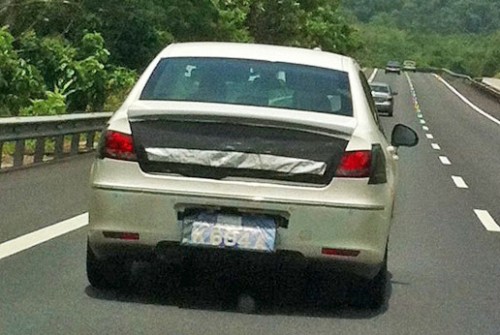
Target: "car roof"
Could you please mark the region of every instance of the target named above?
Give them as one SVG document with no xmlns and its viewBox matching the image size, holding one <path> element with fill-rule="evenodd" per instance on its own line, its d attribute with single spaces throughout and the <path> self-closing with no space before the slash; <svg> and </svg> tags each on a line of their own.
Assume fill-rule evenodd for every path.
<svg viewBox="0 0 500 335">
<path fill-rule="evenodd" d="M 227 42 L 190 42 L 186 43 L 176 43 L 168 45 L 159 55 L 160 58 L 173 57 L 203 57 L 226 58 L 261 60 L 275 62 L 282 62 L 312 66 L 320 67 L 344 71 L 349 71 L 352 65 L 357 63 L 352 58 L 338 54 L 317 50 L 303 48 L 260 44 L 235 43 Z"/>
<path fill-rule="evenodd" d="M 394 65 L 398 64 L 399 66 L 400 62 L 398 61 L 388 61 L 387 64 L 389 65 L 390 64 L 394 64 Z"/>
</svg>

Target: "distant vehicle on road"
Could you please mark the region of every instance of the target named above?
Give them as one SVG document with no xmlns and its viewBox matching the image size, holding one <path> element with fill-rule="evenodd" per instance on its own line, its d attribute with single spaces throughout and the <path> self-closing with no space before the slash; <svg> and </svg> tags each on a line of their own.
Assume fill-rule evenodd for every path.
<svg viewBox="0 0 500 335">
<path fill-rule="evenodd" d="M 378 308 L 384 303 L 386 294 L 388 244 L 397 178 L 397 157 L 395 147 L 415 145 L 418 141 L 417 133 L 402 124 L 394 125 L 390 142 L 382 132 L 368 82 L 356 61 L 346 56 L 310 49 L 239 43 L 181 43 L 170 45 L 159 54 L 146 70 L 122 106 L 111 118 L 102 136 L 97 157 L 92 168 L 87 257 L 87 279 L 95 287 L 104 289 L 126 287 L 131 278 L 133 261 L 160 260 L 181 273 L 191 262 L 214 259 L 214 267 L 223 271 L 231 271 L 234 257 L 251 268 L 296 260 L 309 271 L 320 270 L 326 277 L 324 295 L 332 288 L 339 288 L 339 272 L 351 279 L 343 289 L 355 296 L 354 303 L 358 306 Z"/>
<path fill-rule="evenodd" d="M 370 82 L 371 91 L 376 107 L 379 112 L 384 112 L 388 114 L 388 116 L 393 116 L 394 102 L 393 97 L 398 94 L 392 90 L 389 84 L 382 82 Z"/>
<path fill-rule="evenodd" d="M 399 61 L 389 61 L 386 66 L 385 69 L 385 73 L 396 73 L 399 75 L 401 72 L 401 65 Z"/>
<path fill-rule="evenodd" d="M 416 62 L 412 60 L 405 60 L 403 63 L 403 70 L 405 71 L 409 71 L 416 72 Z"/>
</svg>

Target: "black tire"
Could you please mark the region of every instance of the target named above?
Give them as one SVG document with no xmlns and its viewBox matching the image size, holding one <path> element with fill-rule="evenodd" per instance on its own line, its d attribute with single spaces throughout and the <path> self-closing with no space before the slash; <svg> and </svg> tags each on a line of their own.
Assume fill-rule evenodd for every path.
<svg viewBox="0 0 500 335">
<path fill-rule="evenodd" d="M 380 309 L 384 305 L 386 301 L 387 281 L 388 277 L 387 268 L 387 250 L 384 260 L 384 262 L 378 274 L 371 280 L 353 288 L 351 306 L 358 308 L 376 310 Z"/>
<path fill-rule="evenodd" d="M 388 116 L 391 117 L 393 116 L 393 110 L 392 109 L 388 111 Z"/>
<path fill-rule="evenodd" d="M 90 247 L 87 244 L 87 254 L 86 263 L 87 277 L 90 284 L 94 287 L 100 289 L 123 289 L 128 287 L 130 283 L 131 271 L 131 262 L 125 260 L 115 259 L 110 259 L 102 260 L 98 259 Z"/>
</svg>

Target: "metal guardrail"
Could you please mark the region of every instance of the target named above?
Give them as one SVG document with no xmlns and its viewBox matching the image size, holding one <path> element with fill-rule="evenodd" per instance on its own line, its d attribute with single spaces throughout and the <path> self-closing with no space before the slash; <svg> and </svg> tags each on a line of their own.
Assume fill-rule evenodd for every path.
<svg viewBox="0 0 500 335">
<path fill-rule="evenodd" d="M 112 113 L 91 113 L 87 114 L 79 114 L 48 116 L 0 118 L 0 172 L 23 166 L 27 164 L 35 164 L 93 150 L 98 135 L 105 125 Z M 11 150 L 11 154 L 4 153 Z"/>
<path fill-rule="evenodd" d="M 443 77 L 448 80 L 461 80 L 466 83 L 474 87 L 481 92 L 487 96 L 496 100 L 500 103 L 500 91 L 493 87 L 489 85 L 483 83 L 479 80 L 477 80 L 467 75 L 459 74 L 444 68 L 419 68 L 418 71 L 423 72 L 432 72 L 440 74 Z"/>
</svg>

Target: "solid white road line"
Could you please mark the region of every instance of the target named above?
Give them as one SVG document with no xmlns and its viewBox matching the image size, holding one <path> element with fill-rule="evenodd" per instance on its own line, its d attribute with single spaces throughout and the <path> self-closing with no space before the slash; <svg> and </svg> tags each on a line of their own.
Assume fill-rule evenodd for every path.
<svg viewBox="0 0 500 335">
<path fill-rule="evenodd" d="M 439 145 L 440 144 L 435 143 L 431 143 L 431 147 L 435 150 L 439 150 L 441 149 Z"/>
<path fill-rule="evenodd" d="M 431 139 L 435 138 L 433 136 L 433 135 L 428 133 L 427 135 L 426 133 L 426 138 Z"/>
<path fill-rule="evenodd" d="M 435 74 L 435 77 L 439 80 L 446 86 L 456 95 L 465 103 L 477 112 L 486 117 L 497 124 L 500 125 L 500 120 L 497 119 L 482 110 L 478 107 L 473 104 L 466 98 L 462 95 L 454 88 L 440 76 Z"/>
<path fill-rule="evenodd" d="M 458 188 L 468 188 L 468 186 L 465 182 L 463 178 L 459 176 L 452 176 L 452 179 L 455 184 Z"/>
<path fill-rule="evenodd" d="M 451 163 L 449 159 L 445 156 L 439 156 L 439 159 L 443 165 L 451 165 Z"/>
<path fill-rule="evenodd" d="M 45 242 L 54 238 L 78 229 L 88 224 L 88 212 L 69 219 L 22 236 L 16 238 L 0 244 L 0 260 Z"/>
<path fill-rule="evenodd" d="M 483 225 L 488 231 L 499 232 L 500 232 L 500 227 L 494 220 L 488 211 L 484 210 L 474 209 L 474 211 L 477 216 Z"/>
<path fill-rule="evenodd" d="M 368 82 L 372 82 L 374 78 L 375 77 L 378 70 L 379 69 L 375 68 L 372 73 L 368 79 Z"/>
</svg>

